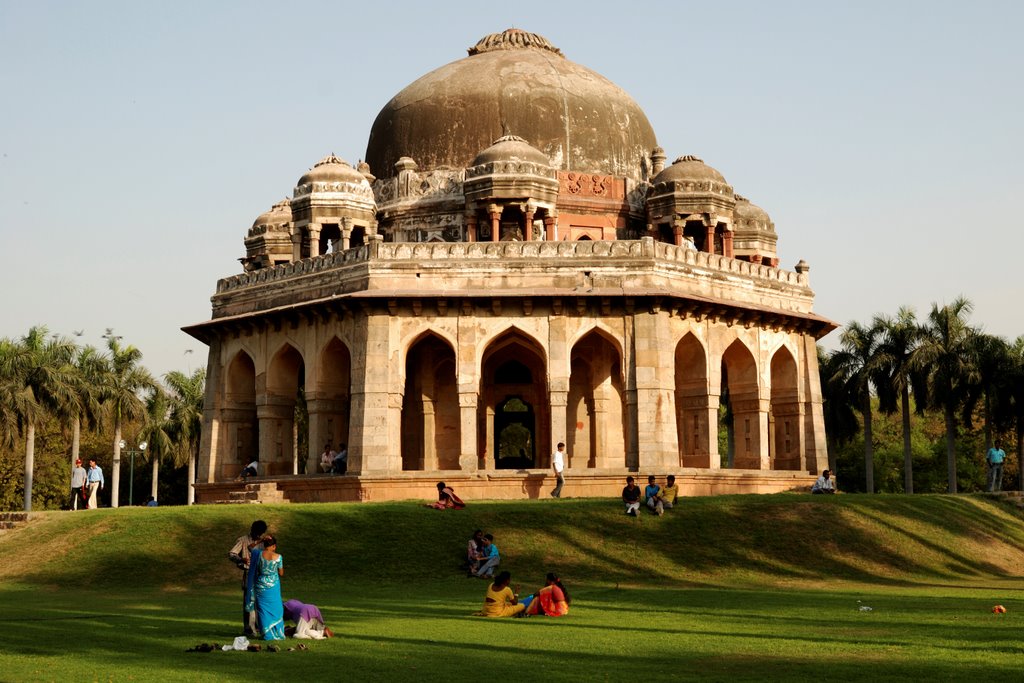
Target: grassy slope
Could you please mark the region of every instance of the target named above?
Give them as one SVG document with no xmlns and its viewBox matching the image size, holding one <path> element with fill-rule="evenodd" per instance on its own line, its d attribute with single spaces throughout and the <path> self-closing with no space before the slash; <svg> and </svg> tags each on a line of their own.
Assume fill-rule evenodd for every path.
<svg viewBox="0 0 1024 683">
<path fill-rule="evenodd" d="M 438 512 L 410 503 L 392 504 L 167 508 L 46 514 L 23 529 L 4 534 L 5 561 L 0 567 L 0 597 L 8 608 L 0 646 L 6 651 L 4 680 L 59 680 L 85 672 L 85 680 L 243 680 L 242 657 L 273 672 L 323 677 L 342 670 L 364 680 L 426 677 L 445 669 L 458 681 L 464 664 L 524 680 L 618 679 L 662 674 L 668 665 L 682 677 L 721 679 L 798 678 L 820 674 L 823 662 L 836 677 L 880 679 L 913 676 L 970 677 L 1011 672 L 1020 653 L 1015 638 L 1016 612 L 1024 610 L 1020 568 L 1024 559 L 1024 520 L 1009 506 L 983 497 L 818 497 L 783 495 L 688 499 L 665 517 L 626 518 L 611 501 L 583 500 L 475 503 L 462 512 Z M 341 636 L 306 653 L 240 654 L 184 655 L 182 650 L 201 641 L 230 641 L 238 612 L 237 572 L 224 557 L 227 549 L 257 515 L 264 517 L 278 537 L 286 569 L 285 594 L 318 603 Z M 479 604 L 484 584 L 454 572 L 469 532 L 478 526 L 494 533 L 509 568 L 527 590 L 552 568 L 564 576 L 576 599 L 570 619 L 493 622 L 466 618 Z M 1011 614 L 998 621 L 986 611 L 996 601 L 1008 605 Z M 857 612 L 858 599 L 872 604 L 874 613 Z"/>
</svg>

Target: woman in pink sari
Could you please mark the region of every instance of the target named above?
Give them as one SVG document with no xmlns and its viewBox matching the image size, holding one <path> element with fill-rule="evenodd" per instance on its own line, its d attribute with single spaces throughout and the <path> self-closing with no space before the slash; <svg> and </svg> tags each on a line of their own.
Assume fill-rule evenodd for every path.
<svg viewBox="0 0 1024 683">
<path fill-rule="evenodd" d="M 549 572 L 546 577 L 546 585 L 536 594 L 527 598 L 523 603 L 528 603 L 525 612 L 525 616 L 543 615 L 556 617 L 568 615 L 570 599 L 568 592 L 557 575 Z"/>
</svg>

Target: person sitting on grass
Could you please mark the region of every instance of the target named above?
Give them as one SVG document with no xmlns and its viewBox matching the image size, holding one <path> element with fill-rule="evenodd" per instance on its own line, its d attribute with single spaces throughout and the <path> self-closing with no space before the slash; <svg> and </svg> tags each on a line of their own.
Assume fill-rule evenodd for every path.
<svg viewBox="0 0 1024 683">
<path fill-rule="evenodd" d="M 308 604 L 293 599 L 283 602 L 284 619 L 295 623 L 294 627 L 285 627 L 285 635 L 300 639 L 314 639 L 318 640 L 333 637 L 333 633 L 326 625 L 319 609 L 316 605 Z"/>
<path fill-rule="evenodd" d="M 650 474 L 644 495 L 647 507 L 653 512 L 659 516 L 663 515 L 664 509 L 661 498 L 661 487 L 656 484 L 656 477 Z"/>
<path fill-rule="evenodd" d="M 483 531 L 477 528 L 473 533 L 467 544 L 466 559 L 463 567 L 472 574 L 478 567 L 478 555 L 482 552 L 483 546 Z"/>
<path fill-rule="evenodd" d="M 483 546 L 481 551 L 477 556 L 478 568 L 470 573 L 480 578 L 488 578 L 492 577 L 495 569 L 500 562 L 500 554 L 498 548 L 493 541 L 493 535 L 487 534 L 482 538 Z"/>
<path fill-rule="evenodd" d="M 674 475 L 667 475 L 666 486 L 662 487 L 660 494 L 660 498 L 663 509 L 672 509 L 677 501 L 678 495 L 678 485 L 676 484 Z"/>
<path fill-rule="evenodd" d="M 455 493 L 453 488 L 447 486 L 443 481 L 436 484 L 438 492 L 438 500 L 426 506 L 440 510 L 451 509 L 461 509 L 465 508 L 465 504 Z"/>
<path fill-rule="evenodd" d="M 502 571 L 488 588 L 485 597 L 483 609 L 479 614 L 482 616 L 495 618 L 516 616 L 524 611 L 526 606 L 518 602 L 518 585 L 514 590 L 508 586 L 512 575 L 507 571 Z"/>
<path fill-rule="evenodd" d="M 834 480 L 830 479 L 830 471 L 825 469 L 812 487 L 810 492 L 813 494 L 835 494 L 836 492 Z"/>
<path fill-rule="evenodd" d="M 522 601 L 526 607 L 524 616 L 544 615 L 554 617 L 568 615 L 570 599 L 568 592 L 557 575 L 549 572 L 546 577 L 546 585 L 534 595 L 529 596 Z"/>
<path fill-rule="evenodd" d="M 640 506 L 640 496 L 641 492 L 639 487 L 635 483 L 633 476 L 628 476 L 626 480 L 627 484 L 622 491 L 622 500 L 625 505 L 625 514 L 636 517 Z"/>
</svg>

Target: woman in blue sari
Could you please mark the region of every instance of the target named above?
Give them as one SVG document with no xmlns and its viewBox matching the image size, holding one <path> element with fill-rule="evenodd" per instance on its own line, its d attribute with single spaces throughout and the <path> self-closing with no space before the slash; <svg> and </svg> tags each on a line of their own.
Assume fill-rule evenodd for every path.
<svg viewBox="0 0 1024 683">
<path fill-rule="evenodd" d="M 251 551 L 247 589 L 247 610 L 257 612 L 258 632 L 264 640 L 281 640 L 285 639 L 284 626 L 284 611 L 281 596 L 280 579 L 283 575 L 283 561 L 281 556 L 276 553 L 276 539 L 268 535 L 263 542 L 263 549 L 256 548 Z"/>
</svg>

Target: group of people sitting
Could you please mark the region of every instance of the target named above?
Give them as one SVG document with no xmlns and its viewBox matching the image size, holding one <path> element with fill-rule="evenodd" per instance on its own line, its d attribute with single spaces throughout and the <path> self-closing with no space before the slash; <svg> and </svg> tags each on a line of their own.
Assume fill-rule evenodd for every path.
<svg viewBox="0 0 1024 683">
<path fill-rule="evenodd" d="M 547 573 L 545 585 L 537 591 L 520 599 L 519 585 L 510 588 L 511 574 L 507 571 L 502 571 L 488 588 L 485 596 L 483 609 L 476 615 L 495 618 L 506 617 L 522 617 L 540 615 L 555 617 L 568 615 L 570 600 L 569 593 L 558 576 L 553 573 Z"/>
<path fill-rule="evenodd" d="M 325 444 L 323 452 L 320 459 L 320 468 L 324 473 L 343 474 L 347 473 L 347 465 L 348 453 L 347 444 L 341 443 L 337 452 L 333 450 L 330 442 Z"/>
<path fill-rule="evenodd" d="M 484 534 L 483 530 L 478 529 L 473 532 L 467 546 L 467 555 L 465 564 L 468 577 L 493 578 L 494 571 L 500 562 L 500 554 L 492 534 Z"/>
<path fill-rule="evenodd" d="M 675 506 L 678 496 L 678 489 L 674 475 L 667 475 L 665 486 L 658 486 L 655 475 L 649 475 L 648 484 L 642 492 L 632 476 L 628 476 L 622 492 L 622 500 L 625 506 L 625 515 L 637 517 L 642 498 L 650 512 L 659 516 L 663 515 L 666 509 L 671 509 Z"/>
</svg>

